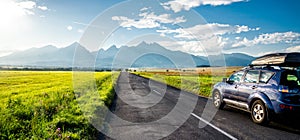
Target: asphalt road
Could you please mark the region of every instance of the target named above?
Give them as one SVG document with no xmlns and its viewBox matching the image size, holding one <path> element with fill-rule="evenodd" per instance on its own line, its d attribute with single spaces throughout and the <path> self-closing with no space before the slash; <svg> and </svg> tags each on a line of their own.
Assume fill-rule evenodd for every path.
<svg viewBox="0 0 300 140">
<path fill-rule="evenodd" d="M 116 91 L 117 95 L 112 107 L 111 110 L 114 115 L 110 116 L 108 125 L 110 129 L 109 136 L 103 137 L 106 139 L 186 139 L 190 140 L 193 139 L 300 139 L 300 123 L 296 120 L 291 121 L 289 120 L 278 122 L 272 122 L 267 126 L 263 126 L 255 124 L 252 122 L 248 113 L 233 108 L 227 107 L 223 110 L 219 110 L 214 114 L 214 109 L 209 108 L 211 100 L 186 92 L 180 90 L 155 81 L 124 72 L 122 72 L 117 82 Z M 214 116 L 210 122 L 209 116 L 204 113 L 210 113 Z"/>
</svg>

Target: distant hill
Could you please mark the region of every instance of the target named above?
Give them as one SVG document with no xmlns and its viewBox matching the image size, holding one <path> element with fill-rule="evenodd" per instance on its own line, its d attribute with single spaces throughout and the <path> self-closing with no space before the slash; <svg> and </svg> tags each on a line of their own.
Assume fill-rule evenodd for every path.
<svg viewBox="0 0 300 140">
<path fill-rule="evenodd" d="M 246 66 L 250 64 L 252 60 L 253 60 L 256 58 L 245 54 L 237 53 L 233 53 L 231 54 L 225 54 L 224 57 L 225 55 L 226 65 L 229 66 Z"/>
<path fill-rule="evenodd" d="M 74 43 L 64 48 L 58 48 L 54 46 L 47 46 L 39 48 L 35 48 L 29 49 L 24 51 L 16 52 L 8 56 L 0 57 L 0 65 L 32 66 L 47 67 L 70 67 L 74 66 L 77 67 L 94 66 L 97 68 L 117 68 L 140 67 L 163 68 L 173 68 L 205 66 L 210 66 L 209 58 L 218 57 L 224 57 L 227 66 L 245 66 L 249 64 L 254 58 L 254 57 L 244 54 L 239 53 L 227 54 L 216 56 L 211 56 L 207 57 L 201 56 L 197 56 L 186 53 L 179 51 L 172 51 L 165 48 L 156 43 L 147 43 L 143 42 L 135 46 L 123 46 L 118 48 L 114 45 L 106 50 L 101 49 L 98 51 L 90 52 L 84 47 L 78 43 Z M 223 66 L 224 60 L 220 59 L 220 61 L 213 62 L 214 66 Z M 73 57 L 76 56 L 76 59 Z"/>
<path fill-rule="evenodd" d="M 239 53 L 233 53 L 231 54 L 223 54 L 223 56 L 217 55 L 219 56 L 213 55 L 214 56 L 209 56 L 209 58 L 212 57 L 212 58 L 215 57 L 224 57 L 225 62 L 226 66 L 246 66 L 250 64 L 252 60 L 253 60 L 256 58 L 245 54 Z M 214 66 L 220 66 L 224 65 L 224 62 L 219 62 L 222 61 L 222 59 L 220 59 L 220 61 L 214 62 Z"/>
<path fill-rule="evenodd" d="M 149 67 L 164 68 L 187 67 L 195 67 L 199 64 L 207 64 L 209 62 L 199 57 L 194 56 L 187 53 L 182 52 L 178 51 L 172 51 L 165 48 L 156 43 L 152 43 L 148 44 L 143 42 L 135 46 L 130 47 L 124 46 L 117 48 L 113 46 L 106 51 L 100 50 L 98 54 L 96 63 L 98 67 L 112 67 L 110 66 L 117 67 Z M 194 64 L 193 57 L 196 62 Z"/>
<path fill-rule="evenodd" d="M 91 53 L 79 44 L 78 43 L 74 43 L 64 48 L 57 48 L 53 46 L 47 46 L 39 48 L 33 48 L 28 50 L 17 52 L 7 56 L 1 57 L 0 58 L 0 65 L 8 65 L 29 66 L 35 66 L 54 67 L 72 67 L 73 63 L 73 59 L 75 51 L 75 49 L 80 50 L 81 54 L 85 54 L 84 58 L 89 58 L 93 57 Z"/>
</svg>

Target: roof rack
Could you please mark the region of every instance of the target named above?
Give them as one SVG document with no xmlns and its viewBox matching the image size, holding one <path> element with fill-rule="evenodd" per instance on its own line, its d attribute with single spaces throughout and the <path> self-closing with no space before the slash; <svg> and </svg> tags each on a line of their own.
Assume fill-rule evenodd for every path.
<svg viewBox="0 0 300 140">
<path fill-rule="evenodd" d="M 300 67 L 300 53 L 295 52 L 293 53 L 277 53 L 265 55 L 261 57 L 259 57 L 251 62 L 250 67 L 257 66 L 271 66 L 288 67 Z"/>
</svg>

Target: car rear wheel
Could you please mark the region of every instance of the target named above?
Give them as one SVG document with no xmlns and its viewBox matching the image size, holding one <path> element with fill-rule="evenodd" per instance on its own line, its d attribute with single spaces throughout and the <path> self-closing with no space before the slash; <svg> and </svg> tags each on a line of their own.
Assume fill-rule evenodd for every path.
<svg viewBox="0 0 300 140">
<path fill-rule="evenodd" d="M 267 124 L 269 122 L 267 109 L 266 108 L 263 102 L 259 100 L 255 101 L 252 105 L 251 110 L 251 116 L 254 123 L 261 124 Z"/>
<path fill-rule="evenodd" d="M 222 100 L 220 92 L 216 90 L 216 91 L 213 92 L 213 98 L 212 96 L 213 100 L 213 103 L 215 107 L 219 109 L 223 109 L 225 105 L 225 104 Z"/>
</svg>

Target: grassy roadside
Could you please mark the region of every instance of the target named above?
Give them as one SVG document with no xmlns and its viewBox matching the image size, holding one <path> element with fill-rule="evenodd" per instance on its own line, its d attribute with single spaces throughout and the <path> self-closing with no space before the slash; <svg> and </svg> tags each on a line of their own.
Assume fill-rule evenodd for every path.
<svg viewBox="0 0 300 140">
<path fill-rule="evenodd" d="M 227 77 L 234 71 L 239 69 L 239 67 L 234 67 L 232 68 L 227 68 L 225 72 L 222 71 L 222 69 L 218 69 L 214 68 L 210 69 L 206 68 L 205 70 L 198 70 L 195 72 L 168 72 L 164 71 L 148 72 L 134 72 L 134 74 L 138 75 L 155 80 L 161 82 L 162 82 L 174 87 L 197 94 L 201 96 L 210 97 L 212 88 L 215 83 L 222 81 L 222 78 Z"/>
<path fill-rule="evenodd" d="M 83 93 L 75 92 L 73 86 L 72 72 L 46 72 L 14 71 L 0 71 L 0 139 L 91 139 L 95 138 L 97 131 L 90 123 L 91 119 L 95 119 L 94 114 L 100 109 L 104 111 L 99 114 L 105 115 L 105 109 L 105 105 L 109 106 L 113 99 L 114 94 L 113 89 L 113 83 L 117 76 L 112 79 L 112 73 L 104 72 L 94 73 L 94 79 L 96 91 L 92 94 L 100 100 L 94 103 L 90 102 L 85 104 L 85 106 L 79 106 L 78 102 L 84 101 L 87 102 L 90 100 L 83 99 L 88 97 L 88 91 L 83 94 L 86 96 L 77 96 Z M 89 110 L 88 114 L 81 109 Z"/>
</svg>

